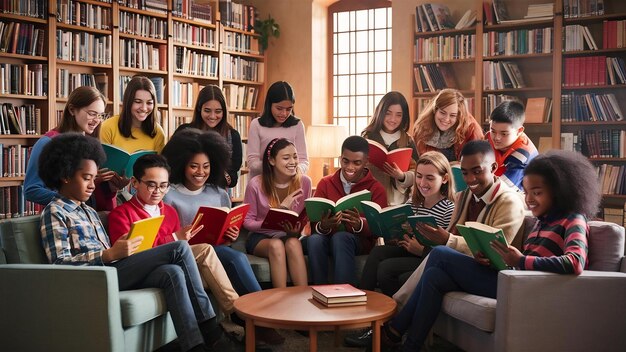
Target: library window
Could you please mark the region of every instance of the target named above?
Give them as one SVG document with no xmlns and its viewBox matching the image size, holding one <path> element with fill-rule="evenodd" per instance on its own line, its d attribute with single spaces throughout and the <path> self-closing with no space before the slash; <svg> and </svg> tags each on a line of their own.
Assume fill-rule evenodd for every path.
<svg viewBox="0 0 626 352">
<path fill-rule="evenodd" d="M 391 74 L 392 10 L 388 1 L 377 1 L 369 4 L 369 8 L 349 9 L 339 7 L 330 9 L 332 43 L 331 68 L 332 76 L 331 85 L 333 120 L 334 124 L 346 126 L 351 135 L 358 134 L 365 128 L 374 108 L 384 94 L 391 90 Z"/>
</svg>

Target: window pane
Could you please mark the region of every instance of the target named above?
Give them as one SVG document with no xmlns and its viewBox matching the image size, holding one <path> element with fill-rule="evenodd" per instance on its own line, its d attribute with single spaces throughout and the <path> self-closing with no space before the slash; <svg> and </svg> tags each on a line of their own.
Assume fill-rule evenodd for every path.
<svg viewBox="0 0 626 352">
<path fill-rule="evenodd" d="M 345 74 L 349 73 L 349 56 L 350 55 L 347 54 L 343 55 L 337 55 L 337 67 L 338 65 L 336 72 L 339 74 Z"/>
<path fill-rule="evenodd" d="M 387 56 L 387 52 L 375 52 L 374 55 L 374 71 L 377 72 L 383 72 L 387 71 L 387 66 L 386 62 Z"/>
<path fill-rule="evenodd" d="M 387 91 L 387 74 L 375 74 L 374 77 L 374 93 L 377 94 L 385 94 Z"/>
<path fill-rule="evenodd" d="M 368 50 L 368 31 L 359 31 L 357 32 L 356 33 L 356 51 L 360 52 L 364 52 Z"/>
<path fill-rule="evenodd" d="M 360 134 L 364 130 L 367 125 L 368 121 L 368 117 L 362 117 L 356 119 L 356 125 L 355 134 Z"/>
<path fill-rule="evenodd" d="M 368 71 L 368 53 L 360 53 L 356 54 L 356 73 L 367 73 Z"/>
<path fill-rule="evenodd" d="M 378 30 L 374 31 L 374 50 L 385 50 L 387 46 L 387 30 Z"/>
<path fill-rule="evenodd" d="M 338 32 L 348 31 L 349 27 L 349 16 L 348 12 L 339 12 L 341 13 L 337 13 L 336 30 Z"/>
<path fill-rule="evenodd" d="M 356 28 L 356 16 L 354 11 L 351 11 L 350 14 L 350 27 L 349 27 L 351 31 L 354 31 Z"/>
<path fill-rule="evenodd" d="M 350 75 L 350 95 L 354 95 L 357 94 L 356 91 L 357 88 L 356 83 L 355 77 L 354 75 Z"/>
<path fill-rule="evenodd" d="M 349 50 L 349 40 L 350 34 L 348 33 L 341 33 L 337 34 L 337 42 L 335 49 L 335 53 L 347 53 Z"/>
<path fill-rule="evenodd" d="M 390 23 L 388 26 L 387 21 L 387 8 L 379 8 L 374 10 L 375 12 L 375 21 L 374 28 L 378 29 L 383 28 L 390 26 Z"/>
<path fill-rule="evenodd" d="M 368 97 L 366 96 L 357 96 L 356 99 L 356 116 L 368 116 L 370 109 L 371 109 L 368 103 Z"/>
<path fill-rule="evenodd" d="M 349 113 L 349 104 L 350 98 L 346 97 L 341 97 L 336 100 L 338 100 L 338 104 L 339 106 L 337 116 L 340 117 L 346 117 L 350 116 Z"/>
<path fill-rule="evenodd" d="M 356 30 L 364 30 L 368 28 L 368 10 L 359 10 L 361 11 L 356 11 Z"/>
<path fill-rule="evenodd" d="M 362 74 L 360 75 L 356 75 L 356 94 L 363 94 L 363 95 L 368 93 L 368 85 L 367 76 L 366 74 Z"/>
<path fill-rule="evenodd" d="M 346 96 L 350 94 L 349 83 L 349 77 L 347 76 L 337 76 L 336 78 L 337 82 L 336 89 L 336 95 L 341 96 Z"/>
</svg>

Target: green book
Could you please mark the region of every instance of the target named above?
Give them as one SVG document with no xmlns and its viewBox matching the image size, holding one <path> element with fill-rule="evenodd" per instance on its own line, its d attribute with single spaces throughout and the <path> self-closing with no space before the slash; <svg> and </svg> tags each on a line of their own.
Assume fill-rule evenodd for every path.
<svg viewBox="0 0 626 352">
<path fill-rule="evenodd" d="M 370 201 L 362 201 L 363 214 L 367 220 L 369 228 L 372 234 L 379 237 L 383 237 L 385 240 L 398 239 L 402 239 L 406 231 L 403 227 L 407 222 L 407 218 L 413 214 L 410 204 L 403 204 L 382 208 L 377 203 Z"/>
<path fill-rule="evenodd" d="M 498 270 L 502 270 L 507 268 L 507 266 L 500 255 L 490 247 L 490 242 L 494 241 L 498 241 L 508 246 L 506 239 L 501 229 L 497 229 L 481 223 L 467 221 L 465 225 L 457 224 L 456 226 L 459 232 L 464 238 L 472 253 L 481 252 L 490 260 L 492 267 Z"/>
<path fill-rule="evenodd" d="M 457 192 L 464 191 L 467 187 L 467 185 L 463 177 L 461 169 L 459 164 L 454 164 L 456 165 L 451 165 L 452 174 L 453 178 L 455 192 Z"/>
<path fill-rule="evenodd" d="M 320 221 L 325 213 L 329 210 L 334 214 L 347 209 L 352 209 L 356 207 L 360 213 L 364 212 L 360 201 L 371 201 L 371 192 L 368 190 L 363 190 L 345 196 L 334 202 L 325 198 L 319 197 L 312 197 L 305 200 L 305 208 L 310 221 L 315 222 Z"/>
<path fill-rule="evenodd" d="M 108 144 L 101 144 L 106 154 L 106 161 L 101 167 L 117 172 L 120 175 L 126 176 L 128 178 L 133 177 L 133 166 L 136 160 L 143 155 L 152 154 L 156 154 L 156 151 L 152 150 L 140 150 L 130 154 L 121 148 Z"/>
<path fill-rule="evenodd" d="M 434 242 L 433 242 L 424 236 L 417 230 L 416 225 L 419 223 L 424 223 L 436 228 L 437 228 L 437 225 L 435 217 L 431 215 L 415 215 L 413 216 L 409 216 L 407 220 L 410 226 L 413 231 L 413 234 L 419 242 L 423 245 L 433 247 L 440 245 Z"/>
</svg>

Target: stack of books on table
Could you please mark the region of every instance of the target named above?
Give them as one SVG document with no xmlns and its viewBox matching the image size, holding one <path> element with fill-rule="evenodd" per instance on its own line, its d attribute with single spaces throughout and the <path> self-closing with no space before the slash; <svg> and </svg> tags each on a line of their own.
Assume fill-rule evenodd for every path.
<svg viewBox="0 0 626 352">
<path fill-rule="evenodd" d="M 311 286 L 313 298 L 320 303 L 327 307 L 339 307 L 350 306 L 365 305 L 367 301 L 367 297 L 365 292 L 356 288 L 349 284 L 333 284 L 329 285 L 319 285 Z"/>
</svg>

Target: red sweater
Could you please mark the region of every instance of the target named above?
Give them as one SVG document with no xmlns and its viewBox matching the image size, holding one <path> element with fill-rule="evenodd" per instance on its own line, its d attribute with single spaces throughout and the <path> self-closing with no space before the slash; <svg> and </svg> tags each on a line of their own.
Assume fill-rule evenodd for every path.
<svg viewBox="0 0 626 352">
<path fill-rule="evenodd" d="M 349 193 L 353 193 L 364 190 L 370 190 L 372 194 L 372 201 L 378 204 L 382 207 L 388 207 L 386 191 L 383 185 L 375 179 L 373 177 L 369 170 L 365 169 L 365 175 L 357 182 L 352 187 Z M 336 201 L 346 195 L 340 178 L 341 168 L 332 175 L 324 177 L 317 185 L 314 196 L 328 199 L 332 201 Z M 362 252 L 368 254 L 374 245 L 374 238 L 370 232 L 366 219 L 362 215 L 363 229 L 359 235 L 362 246 Z M 314 229 L 316 224 L 312 224 Z"/>
<path fill-rule="evenodd" d="M 135 195 L 131 200 L 117 207 L 110 212 L 108 219 L 108 233 L 111 244 L 115 243 L 120 237 L 128 232 L 132 224 L 136 221 L 151 217 L 142 207 Z M 170 242 L 174 241 L 172 234 L 180 228 L 180 224 L 178 215 L 175 209 L 171 206 L 160 201 L 159 206 L 161 215 L 165 215 L 163 222 L 161 226 L 153 247 Z"/>
</svg>

